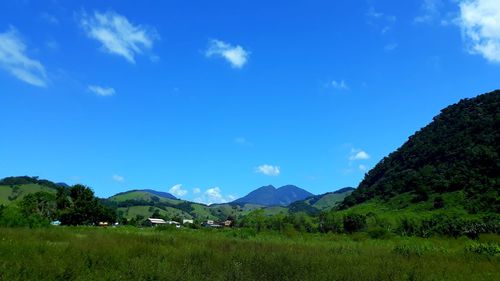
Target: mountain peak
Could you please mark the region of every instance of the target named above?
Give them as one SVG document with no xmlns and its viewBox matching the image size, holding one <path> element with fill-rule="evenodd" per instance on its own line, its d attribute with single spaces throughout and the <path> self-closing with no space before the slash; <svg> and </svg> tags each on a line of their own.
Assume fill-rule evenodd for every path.
<svg viewBox="0 0 500 281">
<path fill-rule="evenodd" d="M 284 206 L 288 205 L 293 202 L 304 199 L 308 197 L 313 195 L 313 194 L 305 190 L 293 185 L 287 185 L 280 187 L 276 189 L 273 185 L 267 185 L 256 189 L 245 196 L 232 202 L 235 203 L 248 203 L 261 205 L 268 206 L 279 205 Z"/>
</svg>

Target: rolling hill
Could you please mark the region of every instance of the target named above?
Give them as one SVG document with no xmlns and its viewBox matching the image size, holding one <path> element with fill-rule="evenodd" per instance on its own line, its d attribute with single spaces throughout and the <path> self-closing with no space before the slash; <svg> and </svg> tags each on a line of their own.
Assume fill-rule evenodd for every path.
<svg viewBox="0 0 500 281">
<path fill-rule="evenodd" d="M 500 213 L 500 91 L 498 90 L 469 99 L 465 99 L 442 110 L 440 114 L 433 118 L 432 122 L 414 134 L 402 146 L 379 162 L 373 169 L 368 172 L 356 190 L 342 202 L 341 207 L 345 209 L 362 204 L 376 204 L 379 208 L 432 210 L 452 207 L 456 212 L 463 210 L 471 214 L 486 212 Z"/>
<path fill-rule="evenodd" d="M 28 194 L 42 191 L 52 193 L 56 193 L 59 185 L 47 180 L 41 180 L 35 177 L 22 176 L 24 177 L 8 177 L 0 180 L 0 205 L 8 205 L 19 202 L 22 198 Z"/>
<path fill-rule="evenodd" d="M 291 203 L 288 207 L 290 212 L 305 212 L 311 214 L 316 214 L 323 211 L 327 211 L 332 209 L 336 207 L 349 195 L 353 192 L 354 188 L 350 187 L 346 187 L 333 192 L 330 192 L 319 195 L 312 196 L 302 200 Z"/>
<path fill-rule="evenodd" d="M 109 198 L 110 200 L 123 201 L 130 199 L 137 199 L 142 196 L 143 199 L 151 199 L 152 196 L 156 196 L 160 198 L 171 199 L 178 199 L 170 193 L 158 191 L 150 189 L 142 189 L 140 190 L 131 190 L 124 192 L 123 192 L 116 194 Z"/>
<path fill-rule="evenodd" d="M 164 217 L 170 218 L 179 217 L 189 219 L 195 219 L 204 220 L 208 219 L 215 220 L 223 220 L 229 217 L 238 218 L 245 215 L 253 210 L 263 208 L 261 205 L 249 204 L 214 204 L 209 206 L 204 204 L 178 199 L 169 194 L 149 189 L 143 190 L 132 190 L 116 194 L 106 199 L 101 200 L 103 204 L 116 209 L 119 216 L 129 219 L 138 218 L 145 218 L 153 216 L 156 213 Z"/>
<path fill-rule="evenodd" d="M 243 217 L 254 210 L 263 209 L 266 215 L 272 215 L 280 213 L 297 212 L 307 212 L 311 214 L 330 209 L 351 192 L 350 188 L 315 196 L 304 190 L 294 186 L 290 185 L 279 188 L 269 186 L 260 188 L 249 194 L 250 195 L 229 203 L 206 205 L 179 199 L 168 193 L 149 189 L 138 189 L 122 192 L 107 198 L 101 198 L 100 202 L 104 205 L 113 208 L 119 216 L 128 220 L 145 218 L 157 215 L 168 218 L 179 218 L 203 220 L 209 219 L 214 220 L 222 220 L 230 217 L 238 219 Z M 0 205 L 8 205 L 17 203 L 28 194 L 42 191 L 56 194 L 58 188 L 70 188 L 67 184 L 53 182 L 32 177 L 24 177 L 10 177 L 0 180 Z M 297 197 L 303 199 L 297 201 Z"/>
</svg>

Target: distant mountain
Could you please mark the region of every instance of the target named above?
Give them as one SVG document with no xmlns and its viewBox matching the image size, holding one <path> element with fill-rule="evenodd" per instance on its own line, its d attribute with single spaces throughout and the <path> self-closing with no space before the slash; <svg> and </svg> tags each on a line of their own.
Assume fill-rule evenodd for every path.
<svg viewBox="0 0 500 281">
<path fill-rule="evenodd" d="M 158 191 L 150 189 L 142 189 L 144 190 L 139 190 L 141 191 L 148 192 L 156 195 L 162 197 L 172 199 L 178 199 L 175 196 L 167 192 Z"/>
<path fill-rule="evenodd" d="M 70 188 L 70 185 L 67 184 L 63 182 L 58 182 L 60 183 L 56 183 L 57 185 L 65 188 Z"/>
<path fill-rule="evenodd" d="M 305 212 L 311 214 L 316 214 L 322 211 L 326 211 L 331 209 L 339 205 L 343 201 L 345 197 L 349 196 L 355 189 L 351 187 L 346 187 L 335 191 L 309 197 L 303 200 L 297 201 L 292 203 L 288 206 L 288 210 L 293 213 L 296 212 Z"/>
<path fill-rule="evenodd" d="M 224 220 L 229 217 L 237 218 L 245 215 L 253 210 L 263 208 L 263 206 L 250 204 L 233 205 L 227 204 L 215 204 L 208 206 L 207 205 L 178 199 L 168 193 L 147 189 L 141 190 L 132 190 L 116 194 L 106 199 L 102 199 L 102 203 L 109 207 L 116 209 L 119 216 L 128 219 L 147 218 L 154 215 L 169 219 L 176 217 L 191 219 L 195 218 L 201 220 L 209 219 L 212 220 Z"/>
<path fill-rule="evenodd" d="M 351 187 L 346 187 L 342 188 L 331 193 L 336 194 L 343 194 L 341 193 L 351 192 L 355 190 L 355 188 Z"/>
<path fill-rule="evenodd" d="M 300 188 L 293 185 L 288 185 L 277 188 L 271 185 L 267 185 L 259 188 L 251 192 L 245 196 L 230 203 L 235 204 L 255 204 L 265 206 L 286 206 L 293 202 L 304 199 L 308 197 L 313 196 L 313 194 L 305 190 Z"/>
<path fill-rule="evenodd" d="M 469 99 L 465 99 L 442 110 L 440 114 L 434 117 L 432 122 L 414 134 L 398 149 L 380 161 L 373 169 L 368 172 L 356 190 L 342 202 L 342 208 L 347 208 L 371 200 L 376 200 L 384 202 L 403 196 L 408 198 L 399 200 L 405 204 L 401 208 L 410 208 L 418 204 L 430 210 L 458 206 L 470 213 L 491 212 L 500 213 L 500 90 Z"/>
</svg>

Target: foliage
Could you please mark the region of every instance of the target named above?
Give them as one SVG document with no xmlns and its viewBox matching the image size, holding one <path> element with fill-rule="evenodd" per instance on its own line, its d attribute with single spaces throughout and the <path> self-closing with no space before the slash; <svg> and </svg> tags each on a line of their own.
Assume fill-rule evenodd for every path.
<svg viewBox="0 0 500 281">
<path fill-rule="evenodd" d="M 500 259 L 498 255 L 473 254 L 464 250 L 464 241 L 452 239 L 395 238 L 384 240 L 361 239 L 353 240 L 351 236 L 329 234 L 325 235 L 313 234 L 291 235 L 284 239 L 283 235 L 264 232 L 258 233 L 250 230 L 170 229 L 162 231 L 155 229 L 139 229 L 131 227 L 115 228 L 64 227 L 62 228 L 26 229 L 0 228 L 0 279 L 9 281 L 26 280 L 204 280 L 236 280 L 240 281 L 271 280 L 281 281 L 288 280 L 317 281 L 356 280 L 449 280 L 458 281 L 481 280 L 500 280 L 498 266 Z"/>
<path fill-rule="evenodd" d="M 348 214 L 343 217 L 343 221 L 344 231 L 348 233 L 358 232 L 359 231 L 363 230 L 366 226 L 366 216 L 365 216 L 361 214 L 351 213 L 353 214 Z"/>
<path fill-rule="evenodd" d="M 44 186 L 45 186 L 56 189 L 61 186 L 57 184 L 48 180 L 43 179 L 39 179 L 39 177 L 19 176 L 21 177 L 8 177 L 1 179 L 0 180 L 0 185 L 14 186 L 19 185 L 34 184 L 38 184 Z"/>
<path fill-rule="evenodd" d="M 18 227 L 23 226 L 33 227 L 48 226 L 51 221 L 56 220 L 60 220 L 62 224 L 69 225 L 85 225 L 96 224 L 101 221 L 112 222 L 116 220 L 116 213 L 111 209 L 101 205 L 91 189 L 82 185 L 76 185 L 69 188 L 57 186 L 57 192 L 53 193 L 45 192 L 41 191 L 27 194 L 16 204 L 12 204 L 7 207 L 2 207 L 0 213 L 0 226 Z M 22 177 L 20 178 L 7 178 L 2 181 L 19 183 L 29 181 L 40 181 L 35 178 Z"/>
<path fill-rule="evenodd" d="M 500 246 L 499 244 L 491 243 L 473 243 L 466 246 L 465 251 L 469 253 L 482 254 L 492 256 L 500 255 Z"/>
<path fill-rule="evenodd" d="M 410 192 L 414 192 L 413 203 L 425 201 L 433 194 L 445 193 L 460 190 L 464 191 L 466 199 L 461 203 L 471 213 L 491 212 L 500 213 L 500 207 L 500 131 L 500 91 L 495 91 L 472 99 L 465 99 L 442 110 L 441 114 L 435 117 L 431 123 L 410 137 L 406 143 L 381 161 L 371 170 L 367 174 L 356 190 L 343 201 L 342 205 L 344 209 L 371 199 L 378 198 L 385 200 L 399 194 Z M 439 209 L 442 205 L 438 200 L 434 206 Z"/>
<path fill-rule="evenodd" d="M 69 195 L 71 202 L 69 208 L 62 211 L 60 218 L 61 222 L 66 225 L 87 225 L 96 224 L 102 221 L 111 222 L 115 222 L 116 216 L 112 210 L 100 204 L 98 200 L 94 195 L 93 191 L 88 187 L 78 184 L 70 188 Z"/>
</svg>

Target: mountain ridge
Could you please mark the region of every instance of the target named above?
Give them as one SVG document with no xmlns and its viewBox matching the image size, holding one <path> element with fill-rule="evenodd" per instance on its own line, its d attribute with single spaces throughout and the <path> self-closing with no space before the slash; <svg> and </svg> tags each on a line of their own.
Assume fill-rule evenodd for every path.
<svg viewBox="0 0 500 281">
<path fill-rule="evenodd" d="M 277 188 L 272 185 L 267 185 L 258 188 L 250 192 L 246 195 L 229 203 L 236 204 L 246 204 L 244 203 L 256 204 L 266 206 L 286 206 L 296 201 L 302 200 L 306 198 L 315 195 L 303 189 L 298 187 L 294 185 L 285 185 Z"/>
</svg>

